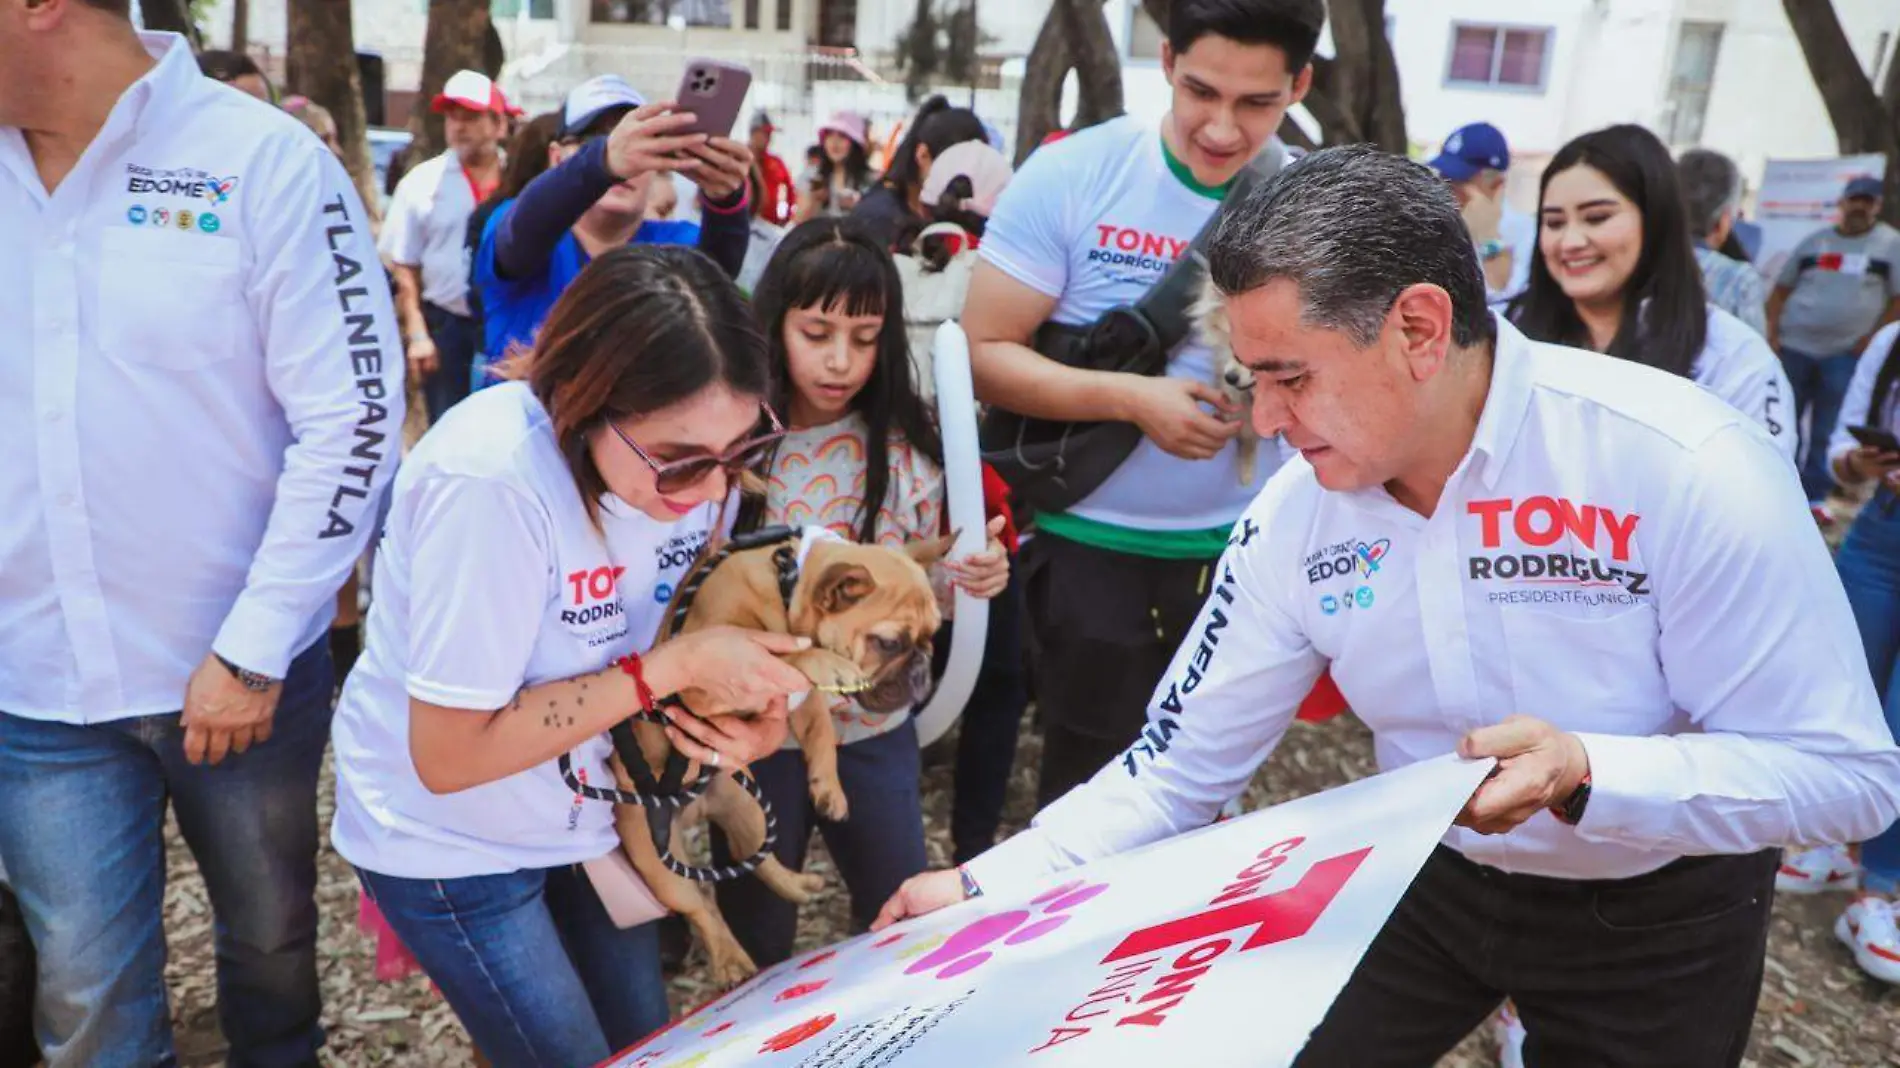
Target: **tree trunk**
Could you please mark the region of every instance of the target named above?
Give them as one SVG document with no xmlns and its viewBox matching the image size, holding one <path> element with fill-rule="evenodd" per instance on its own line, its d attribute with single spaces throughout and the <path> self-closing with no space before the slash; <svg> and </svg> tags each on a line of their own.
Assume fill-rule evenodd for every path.
<svg viewBox="0 0 1900 1068">
<path fill-rule="evenodd" d="M 1018 137 L 1014 162 L 1019 166 L 1042 141 L 1060 126 L 1060 102 L 1063 82 L 1070 65 L 1070 51 L 1064 38 L 1058 0 L 1051 7 L 1026 59 L 1024 75 L 1019 97 Z"/>
<path fill-rule="evenodd" d="M 1835 131 L 1842 155 L 1877 152 L 1886 156 L 1884 216 L 1891 223 L 1900 224 L 1900 117 L 1894 105 L 1884 101 L 1860 66 L 1831 3 L 1808 0 L 1783 0 L 1783 6 Z M 1890 71 L 1886 86 L 1888 101 L 1900 94 L 1900 82 Z"/>
<path fill-rule="evenodd" d="M 1408 146 L 1395 59 L 1384 31 L 1384 0 L 1333 0 L 1328 8 L 1336 54 L 1323 96 L 1349 119 L 1354 130 L 1353 140 L 1368 141 L 1387 151 L 1403 155 Z M 1344 138 L 1334 138 L 1328 130 L 1327 143 L 1337 143 Z"/>
<path fill-rule="evenodd" d="M 179 33 L 185 37 L 195 52 L 202 48 L 202 41 L 196 25 L 191 21 L 187 0 L 143 0 L 140 6 L 143 26 L 146 30 Z"/>
<path fill-rule="evenodd" d="M 367 125 L 354 46 L 350 0 L 290 0 L 288 7 L 286 62 L 288 89 L 306 96 L 330 111 L 336 121 L 339 138 L 344 149 L 344 163 L 373 219 L 380 218 L 379 201 L 366 133 Z"/>
<path fill-rule="evenodd" d="M 407 125 L 414 139 L 408 154 L 412 162 L 433 157 L 446 149 L 442 117 L 431 110 L 430 105 L 450 76 L 460 70 L 482 70 L 490 17 L 486 0 L 429 0 L 420 90 L 414 102 Z"/>
<path fill-rule="evenodd" d="M 232 21 L 231 50 L 242 54 L 248 52 L 249 29 L 249 0 L 233 0 Z"/>
<path fill-rule="evenodd" d="M 1061 4 L 1071 49 L 1071 64 L 1078 77 L 1079 100 L 1075 128 L 1085 128 L 1118 116 L 1124 112 L 1120 64 L 1102 2 L 1098 0 L 1064 0 Z"/>
<path fill-rule="evenodd" d="M 1100 0 L 1054 0 L 1026 61 L 1024 79 L 1020 94 L 1016 160 L 1019 165 L 1047 135 L 1059 128 L 1062 87 L 1069 70 L 1077 72 L 1079 101 L 1073 128 L 1084 128 L 1123 114 L 1120 66 Z"/>
</svg>

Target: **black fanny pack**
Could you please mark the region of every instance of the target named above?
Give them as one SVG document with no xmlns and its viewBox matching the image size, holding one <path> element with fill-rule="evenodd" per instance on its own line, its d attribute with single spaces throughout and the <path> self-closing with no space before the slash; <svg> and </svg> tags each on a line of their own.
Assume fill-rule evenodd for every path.
<svg viewBox="0 0 1900 1068">
<path fill-rule="evenodd" d="M 1193 328 L 1190 315 L 1205 273 L 1205 247 L 1227 212 L 1258 183 L 1277 174 L 1287 161 L 1284 150 L 1276 141 L 1236 177 L 1218 207 L 1163 277 L 1135 304 L 1116 307 L 1085 327 L 1048 322 L 1034 336 L 1032 347 L 1046 357 L 1077 369 L 1156 376 L 1165 373 L 1170 353 L 1186 339 Z M 1129 457 L 1144 435 L 1136 424 L 1124 422 L 1064 422 L 1026 417 L 991 405 L 978 428 L 982 456 L 1009 485 L 1016 500 L 1036 511 L 1065 511 L 1097 489 Z"/>
</svg>

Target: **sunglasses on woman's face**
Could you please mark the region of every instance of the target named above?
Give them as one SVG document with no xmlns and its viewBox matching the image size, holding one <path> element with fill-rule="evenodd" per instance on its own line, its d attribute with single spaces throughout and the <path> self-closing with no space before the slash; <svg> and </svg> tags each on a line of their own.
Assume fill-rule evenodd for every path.
<svg viewBox="0 0 1900 1068">
<path fill-rule="evenodd" d="M 724 469 L 730 478 L 736 478 L 738 474 L 761 463 L 787 431 L 768 405 L 761 404 L 761 412 L 771 428 L 768 432 L 741 442 L 719 455 L 703 455 L 675 461 L 657 462 L 611 420 L 607 423 L 620 438 L 654 472 L 656 491 L 665 495 L 680 493 L 697 485 L 715 470 Z"/>
</svg>

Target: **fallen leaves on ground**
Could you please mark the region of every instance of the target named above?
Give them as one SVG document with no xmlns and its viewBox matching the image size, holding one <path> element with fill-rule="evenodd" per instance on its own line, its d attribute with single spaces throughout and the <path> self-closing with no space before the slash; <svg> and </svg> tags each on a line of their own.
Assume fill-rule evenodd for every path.
<svg viewBox="0 0 1900 1068">
<path fill-rule="evenodd" d="M 1830 931 L 1844 897 L 1829 895 L 1777 901 L 1769 961 L 1747 1065 L 1762 1068 L 1900 1068 L 1900 990 L 1864 977 Z M 356 927 L 358 886 L 349 866 L 325 846 L 319 866 L 320 966 L 329 1041 L 323 1063 L 333 1066 L 463 1066 L 473 1063 L 471 1046 L 452 1013 L 421 977 L 388 984 L 374 979 L 374 946 Z M 196 869 L 173 827 L 168 829 L 170 876 L 164 912 L 173 955 L 168 970 L 182 1062 L 188 1068 L 220 1064 L 223 1044 L 217 1033 L 209 907 Z M 1357 720 L 1344 716 L 1325 725 L 1297 725 L 1247 792 L 1248 808 L 1258 808 L 1364 777 L 1374 772 L 1369 733 Z M 802 914 L 798 946 L 801 951 L 841 940 L 849 934 L 847 899 L 821 843 L 815 843 L 810 867 L 828 877 L 827 887 Z M 947 867 L 950 768 L 932 759 L 924 774 L 931 863 Z M 1006 831 L 1020 827 L 1031 814 L 1040 738 L 1025 730 L 1006 812 Z M 672 984 L 675 1009 L 689 1009 L 719 993 L 704 977 L 697 952 L 686 973 Z M 1442 1062 L 1439 1068 L 1489 1068 L 1497 1063 L 1487 1034 L 1475 1034 Z M 332 807 L 330 776 L 326 774 L 319 802 L 325 829 Z"/>
</svg>

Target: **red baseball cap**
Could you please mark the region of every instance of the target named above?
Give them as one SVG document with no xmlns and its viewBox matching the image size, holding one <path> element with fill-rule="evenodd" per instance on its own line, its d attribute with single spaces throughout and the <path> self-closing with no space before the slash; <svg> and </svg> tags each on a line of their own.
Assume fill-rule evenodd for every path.
<svg viewBox="0 0 1900 1068">
<path fill-rule="evenodd" d="M 431 106 L 433 112 L 440 113 L 452 105 L 461 106 L 479 112 L 492 112 L 503 115 L 515 114 L 505 97 L 491 79 L 478 71 L 460 70 L 448 79 L 442 91 L 434 97 Z"/>
</svg>

